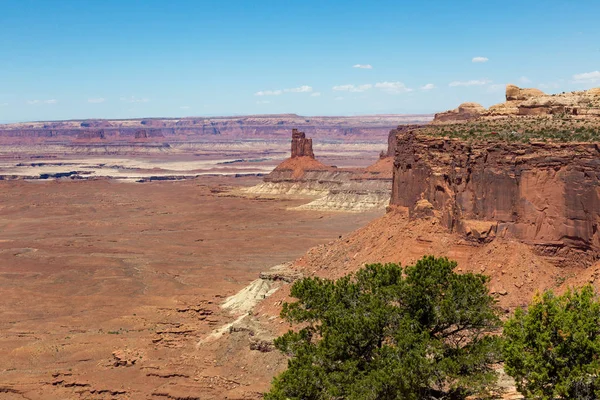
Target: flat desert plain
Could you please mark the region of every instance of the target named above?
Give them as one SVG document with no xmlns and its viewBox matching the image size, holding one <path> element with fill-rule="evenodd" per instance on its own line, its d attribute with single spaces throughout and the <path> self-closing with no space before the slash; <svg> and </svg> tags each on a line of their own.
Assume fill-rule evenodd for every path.
<svg viewBox="0 0 600 400">
<path fill-rule="evenodd" d="M 197 345 L 215 329 L 234 320 L 220 305 L 224 300 L 249 284 L 262 271 L 300 256 L 310 248 L 348 233 L 374 218 L 375 214 L 352 214 L 289 210 L 303 202 L 299 200 L 249 198 L 235 195 L 230 189 L 259 183 L 256 177 L 202 177 L 188 180 L 137 183 L 106 179 L 74 180 L 0 181 L 0 397 L 4 399 L 203 399 L 220 398 L 239 387 L 242 393 L 262 390 L 268 382 L 253 381 L 245 376 L 243 366 L 232 375 L 218 369 L 222 359 L 227 357 L 227 349 Z M 273 355 L 273 365 L 261 364 L 266 377 L 281 369 L 283 360 Z"/>
</svg>

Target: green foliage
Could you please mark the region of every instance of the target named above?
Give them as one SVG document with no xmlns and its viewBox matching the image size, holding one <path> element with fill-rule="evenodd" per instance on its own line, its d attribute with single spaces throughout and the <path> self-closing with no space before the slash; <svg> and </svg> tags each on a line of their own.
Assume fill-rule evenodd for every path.
<svg viewBox="0 0 600 400">
<path fill-rule="evenodd" d="M 516 380 L 518 390 L 528 398 L 541 399 L 600 399 L 600 303 L 592 287 L 588 285 L 577 291 L 569 291 L 561 296 L 556 296 L 550 291 L 536 297 L 527 310 L 518 309 L 513 317 L 505 324 L 504 333 L 505 371 Z"/>
<path fill-rule="evenodd" d="M 517 143 L 515 142 L 528 143 L 534 141 L 569 142 L 596 142 L 600 140 L 600 130 L 596 124 L 587 120 L 573 119 L 571 115 L 561 114 L 554 114 L 551 118 L 545 117 L 520 117 L 493 119 L 481 119 L 462 123 L 438 125 L 430 125 L 420 130 L 426 136 L 457 138 L 464 140 L 474 139 L 495 142 Z"/>
<path fill-rule="evenodd" d="M 299 301 L 284 304 L 281 316 L 291 323 L 301 324 L 302 329 L 288 332 L 275 341 L 276 348 L 290 356 L 287 370 L 274 379 L 272 388 L 265 398 L 269 400 L 290 399 L 383 399 L 459 399 L 474 393 L 483 393 L 494 385 L 496 376 L 492 368 L 500 352 L 499 339 L 489 333 L 496 331 L 500 323 L 495 301 L 489 294 L 486 285 L 488 278 L 482 275 L 453 273 L 456 262 L 429 256 L 403 269 L 397 264 L 371 264 L 354 274 L 335 280 L 308 278 L 293 283 L 291 295 Z"/>
</svg>

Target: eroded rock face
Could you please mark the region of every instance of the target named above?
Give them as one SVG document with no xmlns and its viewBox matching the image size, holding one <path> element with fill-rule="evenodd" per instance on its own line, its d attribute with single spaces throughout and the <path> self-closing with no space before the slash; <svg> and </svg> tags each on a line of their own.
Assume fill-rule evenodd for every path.
<svg viewBox="0 0 600 400">
<path fill-rule="evenodd" d="M 101 130 L 83 130 L 79 131 L 77 135 L 77 139 L 91 140 L 94 139 L 105 139 L 105 135 L 104 130 L 99 129 Z"/>
<path fill-rule="evenodd" d="M 600 147 L 596 144 L 574 144 L 477 142 L 467 143 L 460 140 L 419 136 L 414 131 L 398 137 L 395 159 L 391 204 L 414 209 L 425 200 L 431 204 L 446 227 L 476 241 L 487 241 L 496 236 L 515 238 L 532 245 L 544 253 L 573 260 L 598 258 L 600 254 L 600 234 L 597 229 L 600 222 Z"/>
<path fill-rule="evenodd" d="M 486 112 L 486 109 L 478 103 L 468 102 L 462 104 L 456 109 L 436 114 L 433 120 L 437 122 L 456 121 L 462 121 L 467 120 L 474 119 L 479 117 Z"/>
<path fill-rule="evenodd" d="M 312 146 L 312 138 L 306 138 L 305 132 L 301 132 L 297 129 L 292 129 L 291 154 L 291 158 L 302 157 L 309 157 L 315 159 Z"/>
<path fill-rule="evenodd" d="M 388 139 L 388 146 L 386 151 L 385 156 L 390 157 L 394 157 L 398 140 L 397 141 L 397 136 L 421 128 L 426 125 L 420 125 L 411 124 L 407 125 L 401 125 L 394 129 L 389 132 Z"/>
</svg>

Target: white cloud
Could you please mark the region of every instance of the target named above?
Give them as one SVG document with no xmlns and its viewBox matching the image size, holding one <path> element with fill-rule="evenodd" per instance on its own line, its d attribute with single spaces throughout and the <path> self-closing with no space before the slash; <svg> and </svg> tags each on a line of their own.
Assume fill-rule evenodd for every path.
<svg viewBox="0 0 600 400">
<path fill-rule="evenodd" d="M 288 89 L 284 89 L 284 92 L 297 93 L 306 93 L 314 91 L 312 90 L 314 89 L 310 86 L 305 85 L 295 88 Z"/>
<path fill-rule="evenodd" d="M 519 78 L 519 81 L 524 84 L 527 84 L 532 82 L 528 77 L 524 76 L 523 76 Z"/>
<path fill-rule="evenodd" d="M 315 92 L 310 95 L 312 97 L 317 97 L 321 96 L 321 93 L 319 92 Z"/>
<path fill-rule="evenodd" d="M 256 96 L 278 96 L 284 93 L 309 93 L 313 91 L 313 87 L 306 85 L 304 85 L 299 87 L 293 88 L 273 90 L 269 90 L 259 91 L 254 94 Z"/>
<path fill-rule="evenodd" d="M 436 88 L 436 86 L 434 84 L 430 83 L 427 84 L 421 87 L 421 90 L 431 90 Z"/>
<path fill-rule="evenodd" d="M 105 99 L 103 98 L 89 98 L 88 101 L 89 103 L 93 103 L 98 104 L 96 103 L 101 103 L 105 102 Z"/>
<path fill-rule="evenodd" d="M 352 66 L 354 67 L 352 68 L 365 69 L 373 69 L 372 65 L 368 64 L 356 64 Z"/>
<path fill-rule="evenodd" d="M 375 87 L 383 90 L 389 93 L 402 93 L 409 92 L 413 91 L 413 89 L 407 88 L 404 83 L 396 81 L 397 82 L 389 82 L 385 82 L 375 83 Z"/>
<path fill-rule="evenodd" d="M 357 85 L 349 84 L 345 84 L 347 85 L 342 85 L 334 86 L 333 89 L 335 91 L 344 91 L 356 93 L 359 92 L 363 92 L 372 88 L 374 86 L 371 84 L 366 84 L 355 86 Z"/>
<path fill-rule="evenodd" d="M 145 103 L 150 101 L 150 99 L 146 98 L 138 98 L 134 96 L 130 96 L 132 97 L 121 97 L 120 100 L 125 102 L 132 103 Z"/>
<path fill-rule="evenodd" d="M 261 101 L 257 101 L 256 104 L 270 104 L 271 102 L 267 100 L 263 100 Z"/>
<path fill-rule="evenodd" d="M 264 91 L 260 91 L 255 93 L 255 96 L 277 96 L 282 94 L 284 92 L 281 90 L 268 90 Z"/>
<path fill-rule="evenodd" d="M 472 60 L 473 63 L 484 63 L 490 60 L 486 57 L 477 56 L 479 57 L 474 57 Z"/>
<path fill-rule="evenodd" d="M 573 75 L 573 80 L 577 83 L 594 83 L 598 81 L 600 81 L 600 71 L 591 71 L 593 72 L 582 73 Z"/>
<path fill-rule="evenodd" d="M 181 106 L 180 109 L 185 110 L 189 110 L 190 108 L 190 106 Z"/>
<path fill-rule="evenodd" d="M 479 86 L 486 85 L 492 82 L 492 81 L 485 79 L 483 80 L 479 80 L 459 81 L 454 81 L 448 84 L 451 87 L 467 86 L 465 87 L 473 86 Z"/>
<path fill-rule="evenodd" d="M 374 84 L 353 85 L 353 84 L 338 85 L 331 88 L 335 91 L 343 91 L 353 93 L 359 93 L 364 92 L 373 88 L 377 88 L 389 93 L 401 93 L 410 92 L 414 89 L 407 88 L 404 83 L 396 81 L 397 82 L 389 82 L 381 82 Z"/>
<path fill-rule="evenodd" d="M 58 101 L 55 99 L 41 100 L 35 99 L 37 100 L 31 100 L 27 101 L 27 104 L 31 105 L 44 104 L 56 104 Z"/>
<path fill-rule="evenodd" d="M 340 96 L 337 97 L 333 100 L 339 101 L 344 100 L 344 97 Z"/>
</svg>

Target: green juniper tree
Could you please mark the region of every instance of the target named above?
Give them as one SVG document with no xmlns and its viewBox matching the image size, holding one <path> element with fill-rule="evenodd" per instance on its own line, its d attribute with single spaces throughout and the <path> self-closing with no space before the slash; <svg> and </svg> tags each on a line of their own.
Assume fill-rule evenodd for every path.
<svg viewBox="0 0 600 400">
<path fill-rule="evenodd" d="M 556 296 L 550 291 L 536 297 L 527 310 L 517 309 L 514 316 L 505 324 L 504 332 L 505 371 L 516 380 L 518 390 L 527 398 L 538 399 L 600 399 L 600 304 L 599 299 L 592 286 L 588 285 L 579 290 L 569 291 L 561 296 Z"/>
<path fill-rule="evenodd" d="M 281 316 L 291 323 L 300 324 L 301 329 L 288 332 L 275 341 L 276 348 L 290 356 L 288 369 L 274 379 L 272 387 L 265 398 L 269 400 L 298 399 L 361 399 L 460 399 L 470 394 L 481 393 L 492 387 L 497 378 L 491 366 L 497 361 L 500 349 L 498 337 L 490 334 L 499 328 L 500 323 L 494 299 L 490 296 L 486 285 L 488 278 L 482 275 L 453 273 L 456 262 L 429 256 L 403 269 L 397 264 L 373 264 L 336 281 L 316 278 L 306 278 L 294 283 L 290 293 L 298 301 L 284 304 Z"/>
</svg>

